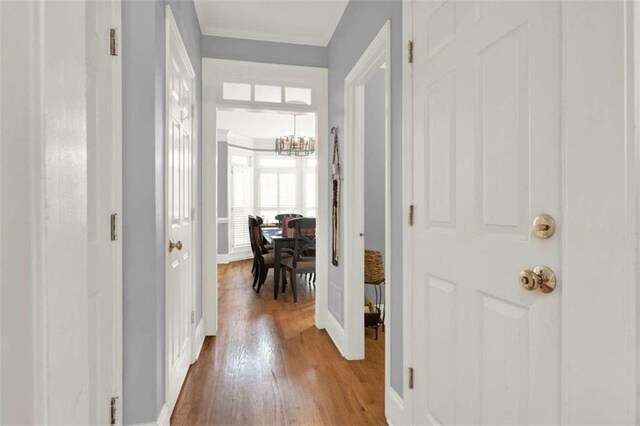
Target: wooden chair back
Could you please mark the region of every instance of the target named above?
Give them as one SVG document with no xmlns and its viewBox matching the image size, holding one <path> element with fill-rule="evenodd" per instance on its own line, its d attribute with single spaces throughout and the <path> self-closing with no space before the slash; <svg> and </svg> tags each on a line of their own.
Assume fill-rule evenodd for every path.
<svg viewBox="0 0 640 426">
<path fill-rule="evenodd" d="M 279 223 L 277 224 L 283 224 L 284 218 L 288 217 L 295 218 L 304 217 L 300 214 L 290 213 L 280 213 L 282 214 L 278 214 L 275 216 L 275 220 Z"/>
<path fill-rule="evenodd" d="M 315 231 L 316 225 L 316 218 L 307 218 L 301 217 L 289 221 L 287 226 L 294 229 L 294 239 L 295 237 L 294 246 L 294 267 L 299 259 L 303 256 L 311 257 L 315 257 L 316 239 Z"/>
</svg>

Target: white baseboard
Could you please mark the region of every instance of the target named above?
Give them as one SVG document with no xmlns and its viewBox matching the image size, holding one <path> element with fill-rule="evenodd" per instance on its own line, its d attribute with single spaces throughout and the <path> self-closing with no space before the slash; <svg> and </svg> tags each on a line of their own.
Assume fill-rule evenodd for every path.
<svg viewBox="0 0 640 426">
<path fill-rule="evenodd" d="M 412 423 L 409 418 L 408 420 L 404 411 L 404 404 L 403 400 L 393 388 L 388 388 L 385 394 L 385 414 L 387 422 L 390 426 L 398 426 Z"/>
<path fill-rule="evenodd" d="M 157 420 L 154 422 L 140 423 L 134 426 L 169 426 L 170 422 L 170 416 L 169 409 L 166 403 L 165 403 L 162 408 Z"/>
<path fill-rule="evenodd" d="M 345 350 L 344 352 L 345 344 L 345 339 L 346 339 L 344 330 L 337 321 L 333 315 L 329 312 L 326 317 L 327 317 L 326 325 L 326 329 L 334 344 L 342 356 L 345 357 Z"/>
<path fill-rule="evenodd" d="M 195 331 L 194 354 L 194 363 L 198 359 L 201 352 L 205 337 L 204 332 L 204 322 L 202 317 L 197 326 Z"/>
<path fill-rule="evenodd" d="M 245 260 L 253 258 L 253 254 L 250 252 L 245 252 L 241 253 L 232 253 L 228 255 L 228 262 L 232 262 L 236 261 Z"/>
<path fill-rule="evenodd" d="M 245 252 L 243 253 L 235 253 L 221 254 L 217 254 L 217 264 L 227 264 L 231 262 L 250 259 L 253 257 L 253 254 L 249 252 Z"/>
<path fill-rule="evenodd" d="M 157 425 L 160 426 L 169 426 L 170 424 L 170 419 L 171 413 L 169 412 L 168 405 L 164 404 L 157 421 Z"/>
</svg>

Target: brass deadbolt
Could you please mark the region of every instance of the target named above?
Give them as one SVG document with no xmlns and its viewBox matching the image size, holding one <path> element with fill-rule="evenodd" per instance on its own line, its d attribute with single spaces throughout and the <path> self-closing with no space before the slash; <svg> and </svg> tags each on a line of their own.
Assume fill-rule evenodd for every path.
<svg viewBox="0 0 640 426">
<path fill-rule="evenodd" d="M 532 225 L 534 234 L 538 237 L 542 239 L 547 239 L 551 237 L 555 232 L 556 227 L 554 218 L 547 214 L 540 214 L 534 218 Z"/>
</svg>

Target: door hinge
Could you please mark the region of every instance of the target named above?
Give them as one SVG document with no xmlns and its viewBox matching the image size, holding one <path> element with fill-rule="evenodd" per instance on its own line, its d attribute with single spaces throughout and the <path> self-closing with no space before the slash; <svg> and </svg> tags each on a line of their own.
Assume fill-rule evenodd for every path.
<svg viewBox="0 0 640 426">
<path fill-rule="evenodd" d="M 409 370 L 409 381 L 408 385 L 409 389 L 413 389 L 414 387 L 414 370 L 411 366 L 408 370 Z"/>
<path fill-rule="evenodd" d="M 191 324 L 194 324 L 195 322 L 195 312 L 193 311 L 191 311 Z"/>
<path fill-rule="evenodd" d="M 116 241 L 118 237 L 117 236 L 117 231 L 116 233 L 117 227 L 117 213 L 113 213 L 110 217 L 110 237 L 111 241 Z"/>
<path fill-rule="evenodd" d="M 410 205 L 409 210 L 409 226 L 413 226 L 414 220 L 414 205 Z"/>
<path fill-rule="evenodd" d="M 110 30 L 110 55 L 113 56 L 118 56 L 117 34 L 117 33 L 116 29 L 112 28 Z"/>
<path fill-rule="evenodd" d="M 110 424 L 112 425 L 116 424 L 117 403 L 117 401 L 118 397 L 112 397 L 110 403 L 110 414 L 111 412 Z"/>
<path fill-rule="evenodd" d="M 413 41 L 409 41 L 408 44 L 408 63 L 413 63 Z"/>
</svg>

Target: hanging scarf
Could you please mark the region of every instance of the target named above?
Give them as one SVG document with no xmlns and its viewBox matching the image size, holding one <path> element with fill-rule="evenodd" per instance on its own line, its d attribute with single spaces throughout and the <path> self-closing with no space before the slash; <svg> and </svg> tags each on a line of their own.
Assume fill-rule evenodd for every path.
<svg viewBox="0 0 640 426">
<path fill-rule="evenodd" d="M 334 136 L 333 147 L 332 174 L 333 199 L 332 204 L 332 264 L 337 267 L 339 263 L 339 213 L 340 191 L 340 170 L 338 146 L 338 131 L 337 127 L 332 127 L 331 132 Z"/>
</svg>

